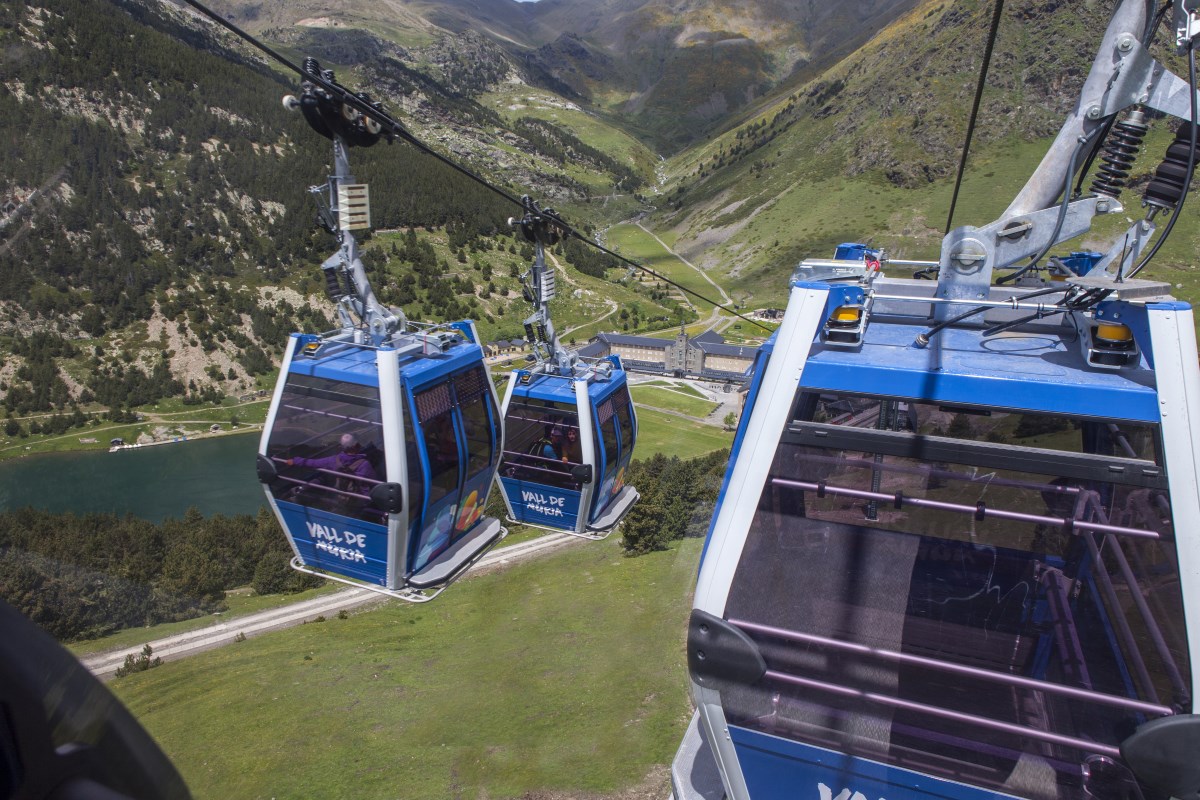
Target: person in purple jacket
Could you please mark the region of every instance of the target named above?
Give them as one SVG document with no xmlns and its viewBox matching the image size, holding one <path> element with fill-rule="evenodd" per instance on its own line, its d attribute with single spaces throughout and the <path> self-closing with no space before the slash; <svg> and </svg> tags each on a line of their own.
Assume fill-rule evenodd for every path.
<svg viewBox="0 0 1200 800">
<path fill-rule="evenodd" d="M 340 437 L 340 451 L 333 455 L 317 458 L 296 457 L 287 459 L 288 466 L 297 465 L 340 472 L 348 475 L 373 481 L 377 480 L 376 472 L 354 436 L 347 433 Z M 338 481 L 340 490 L 365 493 L 370 490 L 371 484 L 364 481 Z"/>
</svg>

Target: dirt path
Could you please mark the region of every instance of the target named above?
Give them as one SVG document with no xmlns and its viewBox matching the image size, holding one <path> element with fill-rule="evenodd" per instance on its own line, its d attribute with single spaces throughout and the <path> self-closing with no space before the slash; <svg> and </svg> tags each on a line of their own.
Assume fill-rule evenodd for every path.
<svg viewBox="0 0 1200 800">
<path fill-rule="evenodd" d="M 335 615 L 340 611 L 375 603 L 388 602 L 386 597 L 366 589 L 348 588 L 333 594 L 228 619 L 222 619 L 207 627 L 149 641 L 154 655 L 166 661 L 184 657 L 234 643 L 240 635 L 247 638 L 305 623 L 318 617 Z M 501 569 L 528 558 L 583 540 L 567 534 L 549 534 L 519 544 L 501 547 L 488 554 L 470 571 L 475 574 Z M 143 648 L 141 644 L 83 657 L 81 663 L 102 680 L 110 680 L 129 654 L 138 655 Z"/>
<path fill-rule="evenodd" d="M 719 292 L 724 304 L 729 305 L 733 303 L 732 298 L 727 294 L 723 288 L 711 279 L 705 271 L 697 267 L 675 251 L 653 232 L 648 229 L 639 221 L 635 222 L 637 227 L 650 236 L 671 255 L 687 266 L 695 271 L 714 288 Z"/>
<path fill-rule="evenodd" d="M 91 438 L 104 439 L 99 435 L 107 432 L 126 429 L 139 425 L 154 426 L 191 424 L 195 425 L 228 424 L 228 420 L 211 418 L 203 419 L 177 419 L 171 418 L 173 414 L 194 412 L 170 412 L 164 413 L 142 412 L 143 419 L 137 422 L 111 423 L 92 428 L 73 429 L 67 433 L 52 437 L 38 440 L 37 445 L 68 439 Z M 253 423 L 241 422 L 236 430 L 202 431 L 187 435 L 189 440 L 226 435 L 239 434 L 261 430 L 263 423 Z M 34 444 L 26 444 L 20 439 L 17 443 L 0 448 L 0 453 L 26 448 L 32 454 L 43 451 L 34 449 Z M 233 409 L 268 402 L 268 398 L 259 398 L 254 400 L 235 404 L 230 406 L 221 406 L 219 410 Z M 52 412 L 17 418 L 20 421 L 52 417 Z"/>
<path fill-rule="evenodd" d="M 576 330 L 598 323 L 618 312 L 619 306 L 613 299 L 604 298 L 604 302 L 609 309 L 604 315 L 593 320 L 579 324 L 558 332 L 558 336 L 564 338 Z M 571 278 L 567 271 L 552 253 L 546 252 L 552 265 L 561 275 L 565 283 L 579 289 L 590 291 Z"/>
</svg>

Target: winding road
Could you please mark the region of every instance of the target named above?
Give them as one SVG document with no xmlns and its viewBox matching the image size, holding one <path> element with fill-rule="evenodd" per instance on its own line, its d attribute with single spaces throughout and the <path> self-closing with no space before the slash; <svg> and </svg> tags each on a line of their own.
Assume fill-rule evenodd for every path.
<svg viewBox="0 0 1200 800">
<path fill-rule="evenodd" d="M 619 308 L 618 304 L 610 298 L 604 298 L 604 302 L 609 309 L 605 314 L 595 319 L 568 328 L 558 332 L 558 336 L 564 338 L 576 330 L 596 324 L 616 313 Z M 552 253 L 546 252 L 553 266 L 561 275 L 565 283 L 579 289 L 590 291 L 571 278 L 567 271 Z"/>
</svg>

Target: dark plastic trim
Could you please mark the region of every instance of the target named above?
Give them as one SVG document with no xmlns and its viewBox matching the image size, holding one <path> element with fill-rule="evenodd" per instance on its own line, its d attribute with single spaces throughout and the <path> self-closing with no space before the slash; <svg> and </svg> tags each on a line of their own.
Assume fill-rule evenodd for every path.
<svg viewBox="0 0 1200 800">
<path fill-rule="evenodd" d="M 278 476 L 278 471 L 274 462 L 268 457 L 258 453 L 256 460 L 256 469 L 258 480 L 262 483 L 269 484 L 275 481 Z"/>
<path fill-rule="evenodd" d="M 696 683 L 709 688 L 716 688 L 729 683 L 748 685 L 757 682 L 766 673 L 767 667 L 756 643 L 743 631 L 723 619 L 698 609 L 694 609 L 689 620 L 687 643 L 687 657 L 689 673 Z"/>
<path fill-rule="evenodd" d="M 1130 769 L 1142 784 L 1177 800 L 1198 800 L 1200 796 L 1200 727 L 1200 716 L 1189 714 L 1156 719 L 1140 725 L 1135 733 L 1120 745 L 1121 755 Z"/>
<path fill-rule="evenodd" d="M 369 493 L 373 506 L 389 513 L 399 513 L 403 510 L 404 502 L 403 488 L 399 483 L 390 482 L 375 485 Z"/>
</svg>

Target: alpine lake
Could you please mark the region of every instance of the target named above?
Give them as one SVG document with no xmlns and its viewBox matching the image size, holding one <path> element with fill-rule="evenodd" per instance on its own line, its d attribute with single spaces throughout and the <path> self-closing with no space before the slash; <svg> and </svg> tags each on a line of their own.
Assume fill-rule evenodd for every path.
<svg viewBox="0 0 1200 800">
<path fill-rule="evenodd" d="M 80 514 L 95 512 L 128 514 L 154 522 L 181 517 L 193 506 L 204 516 L 254 514 L 265 504 L 265 495 L 255 473 L 255 457 L 259 439 L 258 432 L 181 441 L 112 451 L 67 452 L 31 456 L 0 462 L 0 510 L 7 511 L 27 507 Z"/>
</svg>

